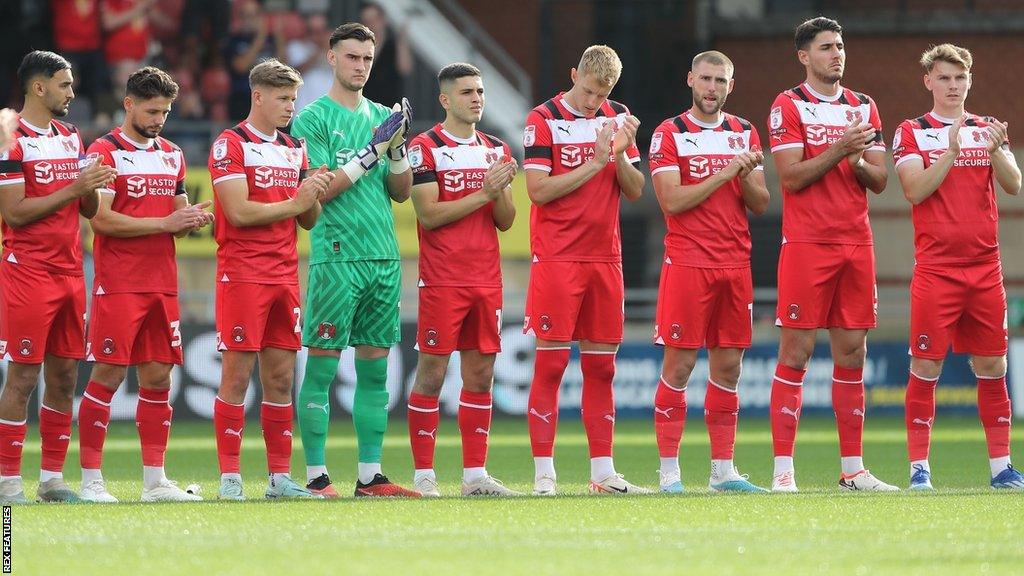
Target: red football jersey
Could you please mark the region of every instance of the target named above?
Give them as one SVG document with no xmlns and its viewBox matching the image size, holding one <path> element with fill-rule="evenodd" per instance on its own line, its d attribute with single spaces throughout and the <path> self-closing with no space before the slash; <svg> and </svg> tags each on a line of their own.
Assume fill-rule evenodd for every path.
<svg viewBox="0 0 1024 576">
<path fill-rule="evenodd" d="M 102 39 L 99 5 L 99 0 L 50 0 L 51 13 L 60 16 L 52 18 L 54 41 L 58 50 L 62 52 L 82 52 L 98 50 L 102 47 Z"/>
<path fill-rule="evenodd" d="M 293 198 L 309 164 L 304 145 L 300 140 L 280 131 L 273 135 L 261 134 L 245 121 L 234 127 L 223 131 L 214 143 L 209 156 L 209 168 L 214 185 L 230 179 L 246 179 L 249 201 L 272 203 Z M 230 223 L 217 201 L 215 213 L 215 235 L 218 246 L 218 279 L 222 282 L 230 281 L 263 284 L 297 284 L 297 224 L 293 218 L 259 226 L 235 227 Z"/>
<path fill-rule="evenodd" d="M 613 157 L 603 170 L 569 194 L 541 206 L 531 206 L 531 250 L 535 261 L 621 262 L 621 240 L 619 226 L 620 187 L 617 181 L 615 163 Z M 626 106 L 607 99 L 594 118 L 587 118 L 581 113 L 571 108 L 561 94 L 534 108 L 527 117 L 524 138 L 525 156 L 524 169 L 545 171 L 554 176 L 572 171 L 594 156 L 597 133 L 605 122 L 612 118 L 620 128 L 629 112 Z M 627 158 L 634 164 L 640 161 L 638 150 L 634 144 L 626 152 Z"/>
<path fill-rule="evenodd" d="M 988 262 L 999 260 L 998 231 L 998 210 L 993 182 L 993 171 L 987 146 L 989 137 L 986 128 L 993 119 L 969 114 L 960 132 L 961 151 L 945 178 L 933 194 L 911 209 L 915 232 L 915 259 L 920 265 L 952 265 Z M 931 166 L 948 147 L 948 130 L 954 119 L 941 118 L 930 113 L 913 120 L 905 120 L 899 127 L 893 140 L 893 156 L 897 167 L 913 158 L 922 161 L 925 168 Z M 1009 146 L 1005 144 L 998 153 L 1009 154 Z"/>
<path fill-rule="evenodd" d="M 493 203 L 489 203 L 461 219 L 430 231 L 417 224 L 420 248 L 419 269 L 421 286 L 502 286 L 498 238 L 493 218 Z M 413 170 L 414 185 L 435 182 L 439 187 L 438 201 L 453 201 L 482 189 L 485 175 L 490 165 L 503 156 L 512 156 L 508 145 L 496 138 L 479 131 L 467 140 L 457 138 L 444 130 L 440 123 L 430 130 L 412 139 L 408 154 Z"/>
<path fill-rule="evenodd" d="M 54 119 L 47 128 L 35 127 L 20 119 L 14 145 L 6 154 L 0 155 L 0 186 L 23 184 L 26 198 L 47 196 L 74 183 L 79 174 L 85 148 L 77 129 L 72 125 Z M 83 276 L 79 218 L 79 201 L 75 200 L 56 212 L 20 228 L 12 228 L 5 221 L 2 226 L 3 240 L 3 256 L 5 260 L 61 274 Z"/>
<path fill-rule="evenodd" d="M 143 14 L 107 33 L 104 44 L 105 58 L 107 62 L 114 63 L 124 60 L 140 61 L 145 58 L 148 49 L 150 34 L 149 20 L 147 14 Z M 134 8 L 139 0 L 103 0 L 103 12 L 111 14 L 119 14 L 127 12 Z"/>
<path fill-rule="evenodd" d="M 138 143 L 128 138 L 118 127 L 94 142 L 88 148 L 88 154 L 98 154 L 101 162 L 117 169 L 117 175 L 113 188 L 100 191 L 113 195 L 112 210 L 135 218 L 162 218 L 174 212 L 175 196 L 184 194 L 185 160 L 180 148 L 168 140 L 159 137 L 147 143 Z M 97 233 L 93 238 L 96 277 L 93 288 L 96 294 L 117 293 L 153 293 L 176 294 L 178 289 L 174 237 L 168 233 L 147 235 L 128 238 L 107 236 Z"/>
<path fill-rule="evenodd" d="M 704 268 L 733 268 L 750 266 L 751 237 L 740 181 L 738 176 L 717 189 L 699 205 L 675 215 L 666 215 L 665 251 L 667 260 L 674 264 Z M 670 171 L 678 174 L 680 184 L 685 186 L 698 184 L 721 171 L 740 153 L 760 149 L 759 135 L 745 119 L 722 112 L 720 122 L 712 125 L 701 122 L 688 113 L 661 122 L 652 137 L 649 153 L 651 176 Z"/>
<path fill-rule="evenodd" d="M 791 191 L 783 187 L 783 241 L 831 244 L 868 245 L 874 243 L 868 217 L 867 190 L 857 180 L 849 163 L 844 160 L 818 180 L 800 191 Z M 797 148 L 804 150 L 804 160 L 820 155 L 841 138 L 849 124 L 867 122 L 876 128 L 876 136 L 871 151 L 884 151 L 879 114 L 874 102 L 866 95 L 842 87 L 837 96 L 830 98 L 816 92 L 805 83 L 779 94 L 774 103 L 769 118 L 771 152 Z"/>
</svg>

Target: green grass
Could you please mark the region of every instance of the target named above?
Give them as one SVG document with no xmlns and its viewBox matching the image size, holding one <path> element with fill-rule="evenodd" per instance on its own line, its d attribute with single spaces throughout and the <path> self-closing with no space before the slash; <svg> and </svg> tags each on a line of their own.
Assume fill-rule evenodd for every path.
<svg viewBox="0 0 1024 576">
<path fill-rule="evenodd" d="M 552 499 L 476 500 L 457 498 L 423 501 L 262 502 L 265 462 L 258 424 L 250 422 L 242 452 L 248 503 L 78 505 L 35 505 L 13 509 L 13 565 L 15 574 L 371 574 L 572 574 L 791 574 L 938 574 L 1017 573 L 1024 559 L 1020 533 L 1024 493 L 996 493 L 988 488 L 988 469 L 982 432 L 976 418 L 941 417 L 935 430 L 932 457 L 935 494 L 855 494 L 838 492 L 837 440 L 832 419 L 807 417 L 801 422 L 796 459 L 801 495 L 712 495 L 707 492 L 708 446 L 702 418 L 690 418 L 681 457 L 687 494 L 682 496 L 592 497 L 583 495 L 589 471 L 585 437 L 578 422 L 562 422 L 556 452 L 561 496 Z M 217 492 L 217 470 L 211 424 L 175 423 L 167 471 L 182 484 L 199 481 L 207 498 Z M 528 491 L 533 478 L 525 421 L 502 420 L 492 429 L 489 471 L 515 489 Z M 870 417 L 865 440 L 868 466 L 883 480 L 906 486 L 907 470 L 902 419 Z M 131 423 L 112 424 L 104 469 L 110 491 L 125 501 L 139 498 L 141 459 Z M 619 421 L 615 465 L 632 481 L 654 487 L 657 458 L 650 421 Z M 757 484 L 770 483 L 771 449 L 766 419 L 742 419 L 735 461 Z M 327 457 L 338 486 L 349 494 L 355 476 L 355 443 L 350 423 L 334 422 Z M 445 420 L 439 432 L 437 469 L 444 492 L 456 495 L 461 472 L 459 439 L 454 422 Z M 385 470 L 396 481 L 409 483 L 412 469 L 404 421 L 394 421 L 385 449 Z M 26 452 L 25 473 L 34 478 L 40 452 L 31 432 Z M 77 450 L 68 459 L 69 480 L 78 487 Z M 297 437 L 293 471 L 304 478 L 301 452 Z M 35 482 L 27 482 L 26 495 L 35 496 Z"/>
</svg>

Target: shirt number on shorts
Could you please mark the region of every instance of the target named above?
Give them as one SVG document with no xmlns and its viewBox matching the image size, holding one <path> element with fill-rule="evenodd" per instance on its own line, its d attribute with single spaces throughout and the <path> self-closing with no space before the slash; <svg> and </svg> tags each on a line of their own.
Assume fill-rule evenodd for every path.
<svg viewBox="0 0 1024 576">
<path fill-rule="evenodd" d="M 175 321 L 171 321 L 169 325 L 171 330 L 171 343 L 170 343 L 172 347 L 181 347 L 182 341 L 181 333 L 180 328 L 180 321 L 176 320 Z"/>
<path fill-rule="evenodd" d="M 294 333 L 301 333 L 301 311 L 300 307 L 293 307 L 293 313 L 295 316 L 295 320 Z"/>
</svg>

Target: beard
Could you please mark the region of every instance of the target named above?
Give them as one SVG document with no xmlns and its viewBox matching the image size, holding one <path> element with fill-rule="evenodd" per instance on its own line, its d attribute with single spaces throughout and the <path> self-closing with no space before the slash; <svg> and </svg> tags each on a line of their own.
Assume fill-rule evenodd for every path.
<svg viewBox="0 0 1024 576">
<path fill-rule="evenodd" d="M 156 138 L 161 131 L 162 127 L 152 128 L 148 128 L 132 123 L 132 128 L 139 134 L 149 139 Z"/>
<path fill-rule="evenodd" d="M 836 83 L 841 81 L 843 77 L 843 72 L 834 72 L 830 70 L 826 70 L 823 72 L 815 74 L 820 81 L 827 84 L 831 84 Z"/>
<path fill-rule="evenodd" d="M 719 98 L 714 104 L 710 104 L 711 108 L 710 110 L 706 109 L 709 104 L 704 101 L 702 96 L 694 93 L 693 98 L 701 112 L 708 115 L 714 115 L 719 113 L 724 106 L 726 99 L 724 96 Z"/>
</svg>

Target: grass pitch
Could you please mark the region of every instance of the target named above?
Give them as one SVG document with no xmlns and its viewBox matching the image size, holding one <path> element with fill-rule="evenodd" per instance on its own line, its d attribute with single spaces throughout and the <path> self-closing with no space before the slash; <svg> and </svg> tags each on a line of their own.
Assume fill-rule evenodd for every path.
<svg viewBox="0 0 1024 576">
<path fill-rule="evenodd" d="M 109 490 L 123 502 L 116 505 L 36 505 L 13 508 L 12 545 L 14 574 L 201 574 L 591 574 L 881 574 L 1013 574 L 1024 566 L 1024 546 L 1020 539 L 1024 494 L 991 491 L 983 435 L 977 418 L 939 417 L 931 457 L 936 493 L 860 494 L 838 492 L 838 444 L 832 418 L 804 417 L 801 422 L 796 459 L 800 495 L 714 495 L 707 493 L 708 442 L 701 417 L 690 417 L 680 456 L 687 493 L 681 496 L 592 497 L 584 495 L 589 469 L 582 425 L 566 420 L 561 423 L 556 450 L 560 496 L 553 498 L 393 501 L 263 502 L 265 460 L 258 423 L 250 421 L 243 448 L 243 472 L 248 503 L 139 504 L 141 461 L 132 423 L 112 422 L 104 466 Z M 173 428 L 167 469 L 180 484 L 199 482 L 207 499 L 216 495 L 218 477 L 211 423 L 177 423 Z M 532 467 L 525 421 L 501 420 L 492 429 L 488 471 L 517 490 L 531 490 Z M 865 441 L 866 462 L 881 479 L 906 487 L 908 472 L 902 419 L 874 417 L 868 420 Z M 616 432 L 616 467 L 632 481 L 656 488 L 657 455 L 651 422 L 620 420 Z M 767 419 L 741 418 L 735 462 L 757 485 L 771 484 L 770 436 Z M 349 494 L 354 483 L 356 445 L 350 423 L 335 421 L 328 447 L 328 462 L 339 491 Z M 439 431 L 436 469 L 445 494 L 458 494 L 462 462 L 455 421 L 444 420 Z M 412 467 L 404 421 L 393 421 L 385 449 L 384 470 L 396 481 L 409 485 Z M 35 479 L 40 454 L 34 426 L 26 449 L 25 474 Z M 66 467 L 72 487 L 78 488 L 77 435 Z M 305 478 L 301 449 L 296 437 L 293 470 L 297 478 Z M 35 481 L 28 481 L 25 495 L 35 497 Z"/>
</svg>

